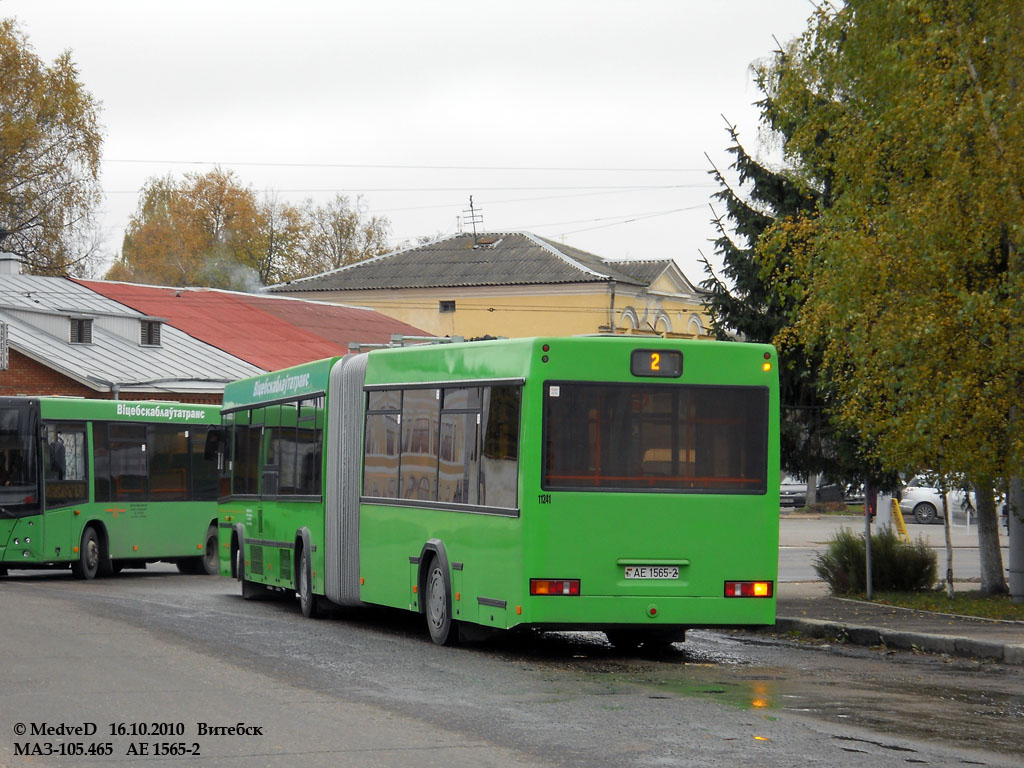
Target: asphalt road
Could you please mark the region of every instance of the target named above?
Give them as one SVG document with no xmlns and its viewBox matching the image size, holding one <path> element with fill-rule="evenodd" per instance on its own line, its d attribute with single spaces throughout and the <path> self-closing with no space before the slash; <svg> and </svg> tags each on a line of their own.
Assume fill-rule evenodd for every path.
<svg viewBox="0 0 1024 768">
<path fill-rule="evenodd" d="M 593 766 L 597 768 L 736 765 L 754 760 L 760 766 L 827 765 L 881 767 L 914 764 L 1018 766 L 1024 754 L 1024 672 L 1019 668 L 843 647 L 809 645 L 741 633 L 691 632 L 688 641 L 655 658 L 616 652 L 596 633 L 516 634 L 476 647 L 441 648 L 431 644 L 418 618 L 401 613 L 360 609 L 314 621 L 303 620 L 293 599 L 242 602 L 235 583 L 218 577 L 181 576 L 165 565 L 111 579 L 80 583 L 64 573 L 15 572 L 0 581 L 0 638 L 5 658 L 0 670 L 0 766 L 322 766 Z"/>
</svg>

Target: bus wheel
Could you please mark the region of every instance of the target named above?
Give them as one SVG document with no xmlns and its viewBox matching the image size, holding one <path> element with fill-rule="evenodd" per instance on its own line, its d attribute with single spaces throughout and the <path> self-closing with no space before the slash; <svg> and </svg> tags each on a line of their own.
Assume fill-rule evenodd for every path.
<svg viewBox="0 0 1024 768">
<path fill-rule="evenodd" d="M 113 562 L 109 557 L 101 553 L 101 555 L 98 566 L 98 575 L 105 578 L 114 576 L 116 572 L 114 568 Z"/>
<path fill-rule="evenodd" d="M 8 569 L 5 567 L 0 567 L 0 577 L 4 577 L 8 575 Z"/>
<path fill-rule="evenodd" d="M 298 581 L 298 596 L 303 616 L 307 618 L 316 618 L 319 609 L 317 596 L 313 593 L 311 579 L 311 568 L 307 551 L 304 547 L 300 554 Z"/>
<path fill-rule="evenodd" d="M 95 578 L 99 569 L 101 551 L 99 539 L 94 528 L 90 526 L 83 531 L 78 561 L 72 563 L 72 572 L 79 579 L 90 580 Z"/>
<path fill-rule="evenodd" d="M 428 629 L 432 640 L 439 645 L 451 645 L 457 640 L 458 632 L 453 630 L 453 622 L 450 611 L 451 604 L 447 579 L 437 557 L 432 557 L 426 572 L 425 611 Z"/>
<path fill-rule="evenodd" d="M 217 575 L 219 571 L 218 534 L 216 526 L 212 525 L 207 530 L 204 553 L 201 559 L 201 572 L 207 575 Z"/>
</svg>

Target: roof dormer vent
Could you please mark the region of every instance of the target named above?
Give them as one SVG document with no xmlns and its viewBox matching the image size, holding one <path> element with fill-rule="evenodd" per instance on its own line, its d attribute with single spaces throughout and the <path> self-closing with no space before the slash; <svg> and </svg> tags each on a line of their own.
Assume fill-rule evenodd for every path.
<svg viewBox="0 0 1024 768">
<path fill-rule="evenodd" d="M 92 344 L 92 330 L 93 318 L 70 317 L 70 325 L 69 340 L 71 344 Z"/>
<path fill-rule="evenodd" d="M 161 346 L 161 321 L 145 319 L 141 321 L 141 327 L 140 344 L 143 346 Z"/>
</svg>

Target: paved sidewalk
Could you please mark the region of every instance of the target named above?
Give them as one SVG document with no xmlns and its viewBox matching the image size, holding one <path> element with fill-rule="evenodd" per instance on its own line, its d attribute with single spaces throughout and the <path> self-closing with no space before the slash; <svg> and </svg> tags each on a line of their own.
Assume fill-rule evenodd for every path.
<svg viewBox="0 0 1024 768">
<path fill-rule="evenodd" d="M 835 638 L 851 643 L 869 646 L 884 645 L 891 648 L 987 659 L 1009 664 L 1024 665 L 1024 622 L 1010 622 L 979 619 L 883 606 L 863 601 L 833 597 L 824 581 L 810 582 L 783 582 L 778 584 L 776 632 L 798 631 L 812 636 Z"/>
</svg>

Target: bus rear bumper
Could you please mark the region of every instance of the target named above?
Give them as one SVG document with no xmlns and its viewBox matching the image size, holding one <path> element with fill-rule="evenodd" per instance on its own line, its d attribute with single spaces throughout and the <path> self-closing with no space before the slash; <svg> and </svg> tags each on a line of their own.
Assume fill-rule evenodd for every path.
<svg viewBox="0 0 1024 768">
<path fill-rule="evenodd" d="M 775 623 L 776 600 L 771 598 L 679 597 L 619 597 L 553 596 L 540 598 L 530 598 L 528 604 L 523 606 L 522 615 L 510 617 L 532 625 L 566 628 L 596 628 L 619 625 L 656 627 L 711 628 L 749 626 L 769 626 Z"/>
</svg>

